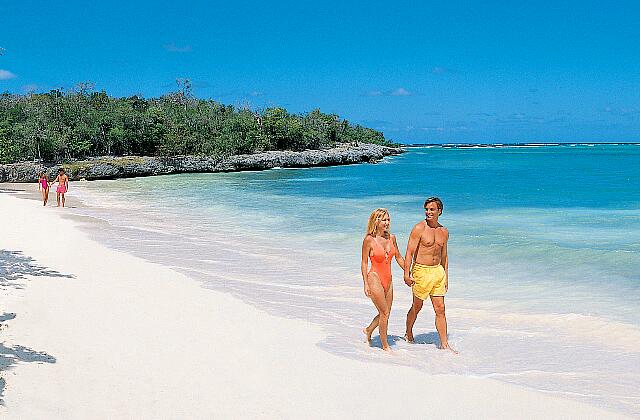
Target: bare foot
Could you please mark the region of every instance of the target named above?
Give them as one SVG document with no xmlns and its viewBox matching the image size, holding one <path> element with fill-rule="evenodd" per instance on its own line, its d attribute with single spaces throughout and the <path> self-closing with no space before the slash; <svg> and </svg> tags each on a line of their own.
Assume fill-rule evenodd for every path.
<svg viewBox="0 0 640 420">
<path fill-rule="evenodd" d="M 387 347 L 383 347 L 383 350 L 388 353 L 392 353 L 392 351 L 390 347 L 388 345 Z"/>
<path fill-rule="evenodd" d="M 412 333 L 406 333 L 404 336 L 404 340 L 409 343 L 414 343 L 414 338 Z"/>
<path fill-rule="evenodd" d="M 372 331 L 370 331 L 366 328 L 364 328 L 363 331 L 364 335 L 365 334 L 367 342 L 370 343 L 371 343 L 371 339 Z"/>
<path fill-rule="evenodd" d="M 444 350 L 448 350 L 457 355 L 459 354 L 459 352 L 452 348 L 447 344 L 448 345 L 440 346 L 439 349 Z"/>
</svg>

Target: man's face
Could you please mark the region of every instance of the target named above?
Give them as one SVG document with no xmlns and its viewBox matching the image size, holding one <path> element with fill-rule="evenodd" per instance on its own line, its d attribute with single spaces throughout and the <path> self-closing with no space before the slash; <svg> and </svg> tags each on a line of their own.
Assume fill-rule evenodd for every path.
<svg viewBox="0 0 640 420">
<path fill-rule="evenodd" d="M 440 210 L 435 202 L 429 202 L 425 207 L 425 217 L 427 221 L 432 221 L 437 222 L 438 218 L 441 214 L 441 210 Z"/>
</svg>

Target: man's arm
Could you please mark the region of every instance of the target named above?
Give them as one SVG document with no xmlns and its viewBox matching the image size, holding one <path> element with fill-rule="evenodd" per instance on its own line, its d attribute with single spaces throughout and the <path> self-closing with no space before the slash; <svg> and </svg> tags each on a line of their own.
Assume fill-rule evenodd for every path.
<svg viewBox="0 0 640 420">
<path fill-rule="evenodd" d="M 445 228 L 445 239 L 443 247 L 441 253 L 441 261 L 443 268 L 444 268 L 446 277 L 445 282 L 445 290 L 448 291 L 448 282 L 449 278 L 448 271 L 448 254 L 447 247 L 449 235 L 447 230 Z"/>
<path fill-rule="evenodd" d="M 410 235 L 405 256 L 404 265 L 404 281 L 408 286 L 412 286 L 414 282 L 410 276 L 411 270 L 411 266 L 413 262 L 415 253 L 418 246 L 422 231 L 417 224 L 413 229 Z"/>
<path fill-rule="evenodd" d="M 396 260 L 396 261 L 400 267 L 404 270 L 405 261 L 402 255 L 399 250 L 399 248 L 397 244 L 396 236 L 395 235 L 391 235 L 392 242 L 394 247 L 394 253 Z"/>
</svg>

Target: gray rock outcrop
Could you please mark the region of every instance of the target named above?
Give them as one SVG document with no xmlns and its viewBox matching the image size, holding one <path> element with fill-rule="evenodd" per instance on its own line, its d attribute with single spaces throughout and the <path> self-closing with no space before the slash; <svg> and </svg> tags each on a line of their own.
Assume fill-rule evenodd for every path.
<svg viewBox="0 0 640 420">
<path fill-rule="evenodd" d="M 51 179 L 57 175 L 58 168 L 63 167 L 71 180 L 93 180 L 185 173 L 226 172 L 252 170 L 264 170 L 278 167 L 285 168 L 296 168 L 341 165 L 378 161 L 386 156 L 402 153 L 403 149 L 370 144 L 356 145 L 342 145 L 331 149 L 295 151 L 271 151 L 246 155 L 237 155 L 226 157 L 200 157 L 196 156 L 150 157 L 129 156 L 119 157 L 100 157 L 82 161 L 75 161 L 57 164 L 50 163 L 28 162 L 0 165 L 0 182 L 37 182 L 39 172 L 44 171 Z"/>
</svg>

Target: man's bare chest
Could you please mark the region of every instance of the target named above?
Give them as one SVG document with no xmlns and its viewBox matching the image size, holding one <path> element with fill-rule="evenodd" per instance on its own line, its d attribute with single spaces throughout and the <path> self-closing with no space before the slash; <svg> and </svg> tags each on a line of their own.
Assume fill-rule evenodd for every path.
<svg viewBox="0 0 640 420">
<path fill-rule="evenodd" d="M 420 240 L 420 245 L 429 248 L 440 248 L 444 245 L 445 239 L 445 235 L 437 230 L 433 230 L 427 231 L 422 234 Z"/>
</svg>

